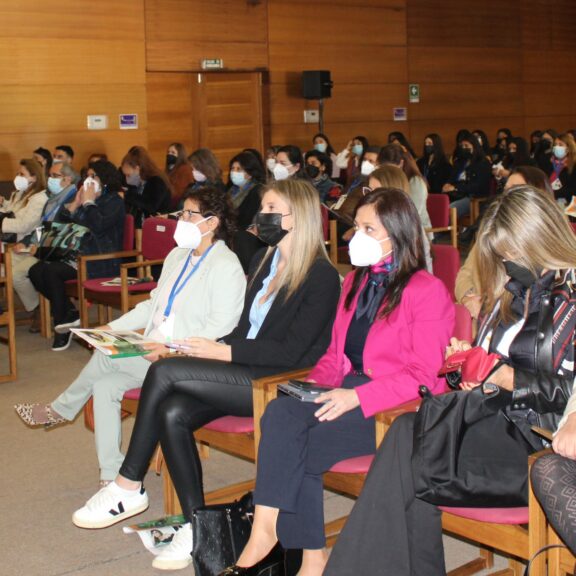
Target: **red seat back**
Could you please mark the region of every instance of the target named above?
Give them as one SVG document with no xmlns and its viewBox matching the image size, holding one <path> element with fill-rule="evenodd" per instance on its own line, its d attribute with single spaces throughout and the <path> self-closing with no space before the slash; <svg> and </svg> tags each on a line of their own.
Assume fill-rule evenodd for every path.
<svg viewBox="0 0 576 576">
<path fill-rule="evenodd" d="M 433 228 L 442 228 L 450 226 L 450 200 L 448 194 L 428 194 L 427 199 L 427 210 L 430 218 L 431 224 Z"/>
<path fill-rule="evenodd" d="M 322 222 L 323 236 L 325 241 L 326 241 L 330 240 L 329 235 L 329 213 L 328 209 L 324 206 L 321 206 L 321 214 Z"/>
<path fill-rule="evenodd" d="M 168 254 L 176 245 L 173 235 L 177 224 L 176 220 L 164 218 L 151 217 L 144 220 L 142 228 L 142 253 L 145 260 L 164 259 Z"/>
<path fill-rule="evenodd" d="M 134 218 L 132 214 L 125 214 L 125 220 L 124 224 L 123 249 L 125 251 L 130 251 L 134 249 L 135 241 L 135 227 Z"/>
<path fill-rule="evenodd" d="M 458 339 L 472 342 L 473 338 L 472 318 L 467 308 L 461 304 L 455 304 L 455 326 L 453 336 Z"/>
<path fill-rule="evenodd" d="M 460 268 L 460 256 L 457 249 L 450 245 L 432 244 L 431 249 L 433 264 L 433 275 L 443 281 L 454 300 L 456 277 Z"/>
</svg>

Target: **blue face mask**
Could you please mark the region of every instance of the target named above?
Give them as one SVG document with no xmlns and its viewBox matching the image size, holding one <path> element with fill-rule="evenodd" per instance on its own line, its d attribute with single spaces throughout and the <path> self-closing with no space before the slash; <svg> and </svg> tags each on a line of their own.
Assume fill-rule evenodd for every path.
<svg viewBox="0 0 576 576">
<path fill-rule="evenodd" d="M 319 151 L 317 152 L 325 153 L 327 149 L 327 144 L 325 143 L 316 143 L 314 146 L 315 150 Z"/>
<path fill-rule="evenodd" d="M 556 158 L 560 160 L 566 157 L 567 153 L 567 149 L 563 146 L 559 145 L 557 145 L 553 147 L 553 153 Z"/>
<path fill-rule="evenodd" d="M 246 182 L 246 177 L 244 172 L 243 172 L 234 171 L 230 173 L 230 178 L 232 182 L 235 186 L 242 187 Z"/>
<path fill-rule="evenodd" d="M 357 156 L 361 156 L 363 152 L 363 148 L 362 144 L 354 144 L 352 148 L 352 152 Z"/>
<path fill-rule="evenodd" d="M 61 182 L 61 178 L 49 177 L 47 183 L 47 187 L 50 193 L 54 195 L 58 194 L 63 191 L 63 187 Z"/>
</svg>

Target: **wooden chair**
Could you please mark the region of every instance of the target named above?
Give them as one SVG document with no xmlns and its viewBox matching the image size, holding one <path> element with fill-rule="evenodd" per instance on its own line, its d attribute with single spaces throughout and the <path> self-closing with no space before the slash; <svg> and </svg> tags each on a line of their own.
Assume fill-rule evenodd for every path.
<svg viewBox="0 0 576 576">
<path fill-rule="evenodd" d="M 321 206 L 323 233 L 330 261 L 335 267 L 338 263 L 338 254 L 337 235 L 336 220 L 329 220 L 329 211 L 325 206 Z"/>
<path fill-rule="evenodd" d="M 134 250 L 134 216 L 127 214 L 125 217 L 123 239 L 123 247 L 121 252 L 114 253 L 115 256 L 109 254 L 85 256 L 80 256 L 78 260 L 78 274 L 76 279 L 65 282 L 65 292 L 68 297 L 78 300 L 80 304 L 80 317 L 82 326 L 87 328 L 88 309 L 84 299 L 84 294 L 83 283 L 87 276 L 87 262 L 113 258 L 116 256 L 119 258 L 133 257 L 139 255 Z M 40 294 L 39 297 L 40 305 L 41 335 L 46 338 L 51 338 L 53 334 L 52 329 L 51 310 L 50 301 Z"/>
<path fill-rule="evenodd" d="M 450 245 L 432 244 L 431 249 L 433 272 L 434 276 L 442 280 L 446 286 L 454 301 L 455 299 L 455 289 L 456 279 L 460 266 L 460 255 L 457 249 Z"/>
<path fill-rule="evenodd" d="M 168 254 L 176 246 L 173 236 L 177 221 L 170 219 L 153 217 L 145 220 L 143 224 L 142 243 L 142 251 L 134 251 L 82 257 L 79 266 L 79 280 L 82 287 L 81 302 L 81 318 L 83 327 L 88 327 L 88 302 L 99 305 L 99 323 L 103 324 L 110 321 L 112 308 L 120 309 L 123 314 L 147 298 L 158 283 L 152 279 L 152 266 L 161 265 Z M 120 272 L 121 284 L 117 286 L 105 286 L 102 284 L 113 278 L 87 279 L 86 266 L 89 261 L 122 258 L 128 256 L 136 256 L 137 262 L 120 264 Z M 136 270 L 141 281 L 135 284 L 129 285 L 129 271 Z M 106 307 L 106 313 L 105 318 L 102 312 L 102 307 Z"/>
<path fill-rule="evenodd" d="M 474 224 L 479 219 L 481 210 L 481 205 L 490 199 L 490 195 L 485 197 L 479 197 L 471 198 L 470 211 L 470 224 Z"/>
<path fill-rule="evenodd" d="M 0 336 L 0 342 L 8 345 L 8 362 L 9 370 L 7 374 L 0 375 L 0 382 L 5 382 L 12 381 L 17 379 L 17 357 L 16 348 L 15 325 L 14 298 L 12 274 L 11 252 L 8 250 L 3 255 L 3 272 L 0 276 L 0 286 L 3 287 L 5 295 L 5 307 L 0 314 L 0 327 L 6 327 L 7 332 L 6 336 Z"/>
<path fill-rule="evenodd" d="M 450 200 L 448 194 L 429 194 L 427 198 L 427 209 L 431 222 L 431 228 L 426 229 L 426 232 L 444 232 L 449 231 L 451 235 L 451 244 L 454 248 L 458 249 L 458 227 L 457 212 L 456 208 L 450 208 Z"/>
</svg>

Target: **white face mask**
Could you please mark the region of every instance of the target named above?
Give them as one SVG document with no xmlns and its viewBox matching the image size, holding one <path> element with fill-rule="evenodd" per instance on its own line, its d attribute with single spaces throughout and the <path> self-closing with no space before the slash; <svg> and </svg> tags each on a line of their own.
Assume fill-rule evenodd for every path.
<svg viewBox="0 0 576 576">
<path fill-rule="evenodd" d="M 273 169 L 273 173 L 275 180 L 283 180 L 289 178 L 290 174 L 289 170 L 286 166 L 282 165 L 284 164 L 276 163 Z"/>
<path fill-rule="evenodd" d="M 87 177 L 84 181 L 84 186 L 92 184 L 93 186 L 94 184 L 94 190 L 96 194 L 100 193 L 101 189 L 100 183 L 95 179 L 92 177 Z"/>
<path fill-rule="evenodd" d="M 178 221 L 173 237 L 179 247 L 194 250 L 200 245 L 202 237 L 210 233 L 208 232 L 202 234 L 198 226 L 202 222 L 208 220 L 213 217 L 204 218 L 204 219 L 197 223 L 189 222 L 182 220 Z"/>
<path fill-rule="evenodd" d="M 266 165 L 269 171 L 272 173 L 276 164 L 276 160 L 273 158 L 268 158 L 266 161 Z"/>
<path fill-rule="evenodd" d="M 201 172 L 195 169 L 193 169 L 193 176 L 195 181 L 198 182 L 205 182 L 207 179 L 206 175 L 205 175 Z"/>
<path fill-rule="evenodd" d="M 20 192 L 27 190 L 30 185 L 30 183 L 27 178 L 21 175 L 17 175 L 14 179 L 13 183 L 16 190 Z"/>
<path fill-rule="evenodd" d="M 352 265 L 363 267 L 377 264 L 381 259 L 391 254 L 392 250 L 383 255 L 380 244 L 390 238 L 388 237 L 378 241 L 374 238 L 360 231 L 356 231 L 349 244 L 349 254 Z"/>
<path fill-rule="evenodd" d="M 376 168 L 370 161 L 366 160 L 365 159 L 362 163 L 361 168 L 361 174 L 365 176 L 369 176 Z"/>
</svg>

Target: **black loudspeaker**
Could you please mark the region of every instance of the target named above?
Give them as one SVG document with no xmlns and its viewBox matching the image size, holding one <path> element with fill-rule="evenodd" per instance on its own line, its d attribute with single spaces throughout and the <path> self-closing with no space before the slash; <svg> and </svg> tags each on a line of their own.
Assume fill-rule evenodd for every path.
<svg viewBox="0 0 576 576">
<path fill-rule="evenodd" d="M 302 91 L 304 99 L 318 100 L 331 97 L 331 92 L 333 84 L 331 80 L 331 76 L 330 71 L 323 70 L 319 71 L 302 71 Z"/>
</svg>

